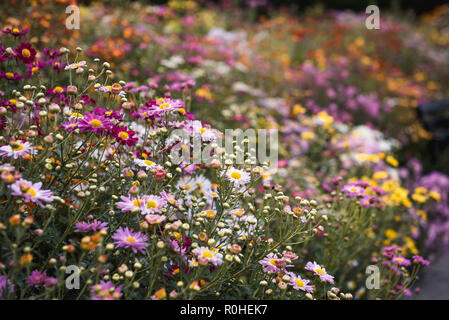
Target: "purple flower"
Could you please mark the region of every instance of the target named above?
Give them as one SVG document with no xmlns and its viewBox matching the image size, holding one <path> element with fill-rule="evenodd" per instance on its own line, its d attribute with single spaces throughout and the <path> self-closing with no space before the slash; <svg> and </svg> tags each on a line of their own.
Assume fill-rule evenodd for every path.
<svg viewBox="0 0 449 320">
<path fill-rule="evenodd" d="M 108 223 L 95 220 L 94 221 L 88 222 L 79 222 L 75 224 L 76 230 L 75 228 L 75 232 L 85 232 L 101 230 L 105 229 L 105 230 L 109 229 L 107 227 Z"/>
<path fill-rule="evenodd" d="M 149 245 L 146 241 L 148 240 L 147 236 L 139 232 L 135 232 L 127 227 L 124 228 L 120 227 L 112 237 L 116 241 L 115 244 L 119 247 L 130 248 L 135 254 L 138 251 L 145 254 L 145 248 Z"/>
<path fill-rule="evenodd" d="M 3 295 L 4 292 L 7 288 L 11 294 L 12 293 L 14 292 L 14 284 L 12 284 L 10 280 L 5 277 L 7 276 L 0 275 L 0 296 L 4 296 Z"/>
</svg>

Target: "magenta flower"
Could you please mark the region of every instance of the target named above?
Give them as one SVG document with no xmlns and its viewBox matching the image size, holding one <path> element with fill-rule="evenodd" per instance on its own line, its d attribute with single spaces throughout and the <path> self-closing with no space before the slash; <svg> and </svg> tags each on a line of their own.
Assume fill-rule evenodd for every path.
<svg viewBox="0 0 449 320">
<path fill-rule="evenodd" d="M 430 264 L 430 262 L 429 261 L 424 259 L 423 257 L 416 255 L 412 257 L 413 259 L 413 263 L 417 264 L 421 264 L 425 266 L 429 266 Z"/>
<path fill-rule="evenodd" d="M 115 287 L 113 283 L 111 281 L 107 281 L 107 282 L 101 280 L 99 284 L 95 285 L 91 288 L 92 300 L 114 300 L 119 299 L 122 295 L 121 290 L 121 286 Z"/>
<path fill-rule="evenodd" d="M 29 286 L 32 286 L 37 287 L 45 283 L 47 279 L 46 271 L 40 272 L 39 270 L 35 270 L 33 271 L 32 271 L 31 275 L 28 276 L 27 281 Z"/>
<path fill-rule="evenodd" d="M 0 275 L 0 297 L 3 296 L 5 290 L 8 289 L 10 293 L 13 293 L 14 291 L 14 285 L 10 280 L 5 277 L 7 276 Z"/>
<path fill-rule="evenodd" d="M 127 128 L 125 127 L 114 127 L 111 134 L 116 140 L 118 142 L 126 145 L 131 146 L 135 145 L 139 138 L 135 137 L 134 138 L 135 132 L 136 131 L 127 130 Z"/>
<path fill-rule="evenodd" d="M 101 134 L 112 129 L 113 125 L 113 122 L 102 115 L 94 114 L 92 114 L 88 112 L 87 111 L 83 118 L 80 119 L 78 123 L 78 127 L 80 128 L 81 132 L 88 131 L 93 132 L 97 134 Z"/>
<path fill-rule="evenodd" d="M 35 60 L 37 52 L 34 48 L 32 48 L 30 43 L 26 43 L 22 42 L 15 50 L 16 57 L 22 61 L 22 63 L 26 64 L 30 64 L 31 63 Z"/>
<path fill-rule="evenodd" d="M 392 260 L 392 262 L 398 265 L 403 266 L 409 266 L 411 265 L 411 261 L 407 259 L 402 256 L 394 256 Z"/>
<path fill-rule="evenodd" d="M 138 251 L 145 254 L 145 248 L 149 245 L 146 241 L 148 240 L 147 236 L 139 232 L 135 232 L 127 227 L 124 228 L 120 227 L 112 237 L 115 241 L 115 244 L 119 247 L 130 248 L 135 254 Z"/>
<path fill-rule="evenodd" d="M 44 207 L 43 202 L 49 203 L 53 201 L 52 197 L 53 193 L 49 190 L 45 190 L 41 189 L 43 182 L 33 183 L 24 179 L 20 179 L 10 186 L 12 191 L 12 195 L 24 197 L 24 202 L 33 202 L 38 204 L 39 206 Z"/>
<path fill-rule="evenodd" d="M 10 34 L 16 37 L 18 37 L 18 39 L 21 39 L 23 35 L 24 35 L 29 32 L 29 28 L 24 29 L 18 28 L 5 28 L 5 29 L 1 31 L 6 34 Z"/>
<path fill-rule="evenodd" d="M 88 222 L 79 222 L 75 224 L 76 230 L 75 228 L 75 232 L 87 232 L 101 230 L 105 230 L 109 229 L 107 227 L 108 223 L 95 220 L 94 221 Z"/>
</svg>

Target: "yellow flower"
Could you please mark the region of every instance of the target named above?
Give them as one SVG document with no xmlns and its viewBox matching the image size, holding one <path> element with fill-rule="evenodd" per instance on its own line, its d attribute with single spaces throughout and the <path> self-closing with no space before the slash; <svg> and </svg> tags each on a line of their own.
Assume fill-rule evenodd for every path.
<svg viewBox="0 0 449 320">
<path fill-rule="evenodd" d="M 388 173 L 385 171 L 378 171 L 373 174 L 373 179 L 376 180 L 382 180 L 387 178 L 388 177 Z"/>
<path fill-rule="evenodd" d="M 398 232 L 394 231 L 396 230 L 391 229 L 387 229 L 385 232 L 385 236 L 390 240 L 393 240 L 397 238 L 398 236 Z"/>
<path fill-rule="evenodd" d="M 438 192 L 434 191 L 430 191 L 432 192 L 429 192 L 429 196 L 438 202 L 441 200 L 441 196 Z"/>
<path fill-rule="evenodd" d="M 315 136 L 315 134 L 314 133 L 310 131 L 305 131 L 307 132 L 302 132 L 301 134 L 301 138 L 303 138 L 305 140 L 310 140 L 314 138 Z"/>
<path fill-rule="evenodd" d="M 391 156 L 387 156 L 386 158 L 386 162 L 391 165 L 391 166 L 396 167 L 400 164 L 399 163 L 395 158 Z"/>
</svg>

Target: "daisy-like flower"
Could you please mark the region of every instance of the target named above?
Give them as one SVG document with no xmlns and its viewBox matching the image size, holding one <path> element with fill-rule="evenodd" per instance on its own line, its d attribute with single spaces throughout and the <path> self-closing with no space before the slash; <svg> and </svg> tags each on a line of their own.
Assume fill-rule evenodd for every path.
<svg viewBox="0 0 449 320">
<path fill-rule="evenodd" d="M 107 227 L 108 223 L 95 220 L 94 221 L 86 222 L 79 222 L 75 224 L 75 232 L 87 232 L 101 230 L 105 230 L 109 229 Z"/>
<path fill-rule="evenodd" d="M 29 64 L 33 62 L 35 60 L 37 52 L 34 48 L 32 48 L 30 43 L 26 43 L 22 42 L 15 50 L 16 56 L 19 59 L 25 64 Z"/>
<path fill-rule="evenodd" d="M 20 156 L 22 158 L 30 154 L 36 154 L 37 151 L 35 149 L 29 142 L 14 141 L 7 145 L 0 147 L 0 155 L 4 157 L 12 157 L 17 160 Z"/>
<path fill-rule="evenodd" d="M 66 70 L 70 70 L 82 68 L 87 67 L 87 65 L 86 61 L 81 61 L 74 63 L 66 66 L 64 69 Z"/>
<path fill-rule="evenodd" d="M 143 167 L 147 169 L 151 169 L 157 167 L 155 166 L 159 166 L 156 163 L 150 160 L 146 159 L 139 159 L 135 158 L 134 161 L 138 166 Z"/>
<path fill-rule="evenodd" d="M 88 112 L 87 111 L 83 118 L 79 119 L 78 126 L 80 128 L 81 132 L 88 131 L 89 131 L 93 132 L 97 134 L 101 134 L 108 130 L 108 131 L 112 129 L 113 125 L 113 122 L 109 119 L 101 115 L 96 114 L 92 114 Z"/>
<path fill-rule="evenodd" d="M 180 205 L 180 201 L 177 201 L 172 194 L 170 194 L 164 191 L 163 190 L 160 194 L 167 202 L 168 203 L 174 206 L 178 206 Z"/>
<path fill-rule="evenodd" d="M 5 29 L 1 31 L 6 34 L 10 34 L 16 37 L 18 37 L 18 39 L 21 39 L 22 36 L 29 32 L 30 29 L 29 28 L 23 29 L 16 27 L 14 28 L 5 28 Z"/>
<path fill-rule="evenodd" d="M 149 214 L 145 216 L 145 219 L 150 225 L 157 224 L 161 223 L 166 220 L 166 217 L 161 215 L 160 215 Z"/>
<path fill-rule="evenodd" d="M 112 238 L 117 241 L 113 242 L 119 247 L 130 248 L 135 254 L 138 251 L 145 254 L 145 248 L 149 245 L 146 241 L 148 240 L 147 236 L 139 232 L 134 232 L 131 228 L 131 230 L 126 227 L 124 228 L 120 227 L 112 237 Z"/>
<path fill-rule="evenodd" d="M 217 138 L 217 132 L 213 129 L 210 128 L 210 126 L 203 126 L 203 125 L 200 120 L 196 120 L 191 122 L 192 129 L 191 127 L 192 132 L 194 135 L 198 135 L 200 136 L 202 141 L 210 142 L 211 141 L 215 141 Z"/>
<path fill-rule="evenodd" d="M 6 80 L 19 81 L 23 79 L 23 76 L 21 74 L 13 72 L 4 72 L 0 70 L 0 79 L 5 78 Z"/>
<path fill-rule="evenodd" d="M 41 189 L 43 182 L 33 183 L 24 179 L 20 179 L 10 186 L 12 191 L 12 195 L 19 196 L 23 197 L 25 202 L 33 202 L 38 204 L 39 206 L 44 207 L 42 202 L 49 203 L 53 201 L 52 197 L 53 193 L 49 190 L 45 190 Z"/>
<path fill-rule="evenodd" d="M 155 115 L 158 116 L 174 110 L 178 110 L 182 108 L 184 108 L 184 104 L 181 100 L 166 98 L 159 98 L 151 103 L 150 107 L 148 111 L 151 115 Z"/>
<path fill-rule="evenodd" d="M 142 197 L 143 203 L 142 210 L 142 214 L 145 214 L 143 215 L 149 214 L 160 213 L 162 208 L 166 205 L 166 203 L 165 199 L 159 196 L 151 195 L 147 195 Z"/>
<path fill-rule="evenodd" d="M 199 247 L 195 249 L 191 252 L 197 257 L 198 261 L 199 259 L 203 259 L 210 263 L 211 263 L 216 266 L 219 265 L 223 264 L 223 254 L 219 253 L 217 249 L 213 248 L 201 247 Z"/>
<path fill-rule="evenodd" d="M 117 207 L 123 212 L 131 212 L 135 211 L 142 210 L 144 203 L 142 199 L 138 198 L 139 197 L 134 198 L 130 196 L 126 197 L 125 196 L 121 196 L 121 201 L 117 203 Z"/>
<path fill-rule="evenodd" d="M 409 266 L 411 265 L 411 261 L 407 259 L 402 256 L 394 256 L 392 260 L 392 262 L 398 265 L 403 266 Z"/>
<path fill-rule="evenodd" d="M 285 259 L 281 258 L 279 258 L 276 254 L 272 253 L 270 253 L 262 260 L 258 262 L 264 267 L 262 271 L 272 273 L 277 273 L 286 268 L 286 267 L 290 267 L 293 265 L 287 265 Z"/>
<path fill-rule="evenodd" d="M 245 185 L 246 184 L 250 181 L 251 177 L 249 173 L 235 168 L 229 168 L 226 173 L 226 177 L 237 186 Z"/>
<path fill-rule="evenodd" d="M 352 198 L 358 197 L 364 193 L 364 189 L 361 187 L 356 185 L 350 184 L 349 185 L 345 185 L 342 190 L 343 192 Z"/>
<path fill-rule="evenodd" d="M 114 300 L 119 299 L 122 295 L 121 290 L 122 286 L 115 287 L 113 283 L 111 281 L 107 281 L 107 282 L 101 280 L 99 284 L 95 285 L 91 288 L 91 292 L 92 296 L 91 300 Z"/>
<path fill-rule="evenodd" d="M 286 273 L 290 276 L 290 285 L 292 285 L 293 289 L 297 290 L 301 290 L 310 293 L 312 293 L 314 289 L 313 286 L 307 284 L 311 281 L 309 280 L 300 278 L 302 277 L 291 272 Z"/>
<path fill-rule="evenodd" d="M 114 127 L 111 135 L 116 139 L 116 141 L 126 145 L 131 146 L 135 145 L 139 138 L 135 137 L 134 138 L 135 132 L 136 131 L 127 130 L 127 128 L 121 127 Z"/>
<path fill-rule="evenodd" d="M 313 263 L 309 261 L 306 265 L 305 270 L 311 271 L 321 279 L 321 281 L 326 282 L 333 284 L 334 282 L 334 277 L 328 274 L 325 269 L 326 268 L 322 267 L 314 261 Z"/>
<path fill-rule="evenodd" d="M 246 211 L 242 208 L 237 208 L 239 209 L 235 209 L 231 211 L 230 210 L 230 214 L 234 217 L 238 218 L 242 218 L 244 216 L 245 212 Z"/>
</svg>

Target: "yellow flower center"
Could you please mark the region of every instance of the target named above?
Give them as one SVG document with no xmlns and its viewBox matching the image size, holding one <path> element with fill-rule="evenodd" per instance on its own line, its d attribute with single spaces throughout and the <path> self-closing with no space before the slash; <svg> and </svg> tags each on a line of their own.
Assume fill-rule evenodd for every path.
<svg viewBox="0 0 449 320">
<path fill-rule="evenodd" d="M 13 28 L 13 33 L 18 33 L 21 31 L 17 28 Z"/>
<path fill-rule="evenodd" d="M 125 140 L 129 139 L 129 136 L 127 132 L 125 131 L 121 131 L 118 135 L 121 139 Z"/>
<path fill-rule="evenodd" d="M 276 266 L 276 259 L 271 259 L 269 260 L 270 264 L 271 264 L 275 266 Z"/>
<path fill-rule="evenodd" d="M 29 194 L 33 197 L 37 196 L 36 195 L 36 191 L 32 188 L 31 187 L 27 190 L 27 194 Z"/>
<path fill-rule="evenodd" d="M 315 270 L 316 273 L 324 275 L 326 273 L 321 269 L 318 268 L 316 269 Z"/>
<path fill-rule="evenodd" d="M 57 93 L 61 93 L 63 90 L 63 88 L 59 86 L 56 87 L 52 90 Z"/>
<path fill-rule="evenodd" d="M 304 282 L 303 281 L 299 279 L 295 279 L 294 281 L 295 281 L 298 287 L 304 287 Z"/>
<path fill-rule="evenodd" d="M 207 131 L 206 130 L 205 128 L 201 128 L 199 129 L 202 134 Z"/>
<path fill-rule="evenodd" d="M 157 202 L 153 200 L 149 200 L 147 203 L 147 208 L 157 208 Z"/>
<path fill-rule="evenodd" d="M 160 105 L 159 104 L 159 109 L 161 109 L 162 110 L 170 107 L 170 104 L 168 103 L 164 103 Z"/>
<path fill-rule="evenodd" d="M 24 147 L 24 145 L 20 144 L 16 146 L 12 146 L 11 149 L 14 151 L 19 151 L 23 149 Z"/>
<path fill-rule="evenodd" d="M 95 119 L 91 121 L 90 122 L 90 123 L 93 127 L 98 128 L 102 126 L 102 122 L 100 120 L 96 119 Z"/>
<path fill-rule="evenodd" d="M 136 239 L 135 238 L 130 236 L 131 237 L 126 238 L 126 242 L 131 243 L 135 243 L 136 241 Z"/>
<path fill-rule="evenodd" d="M 31 53 L 30 50 L 26 49 L 23 49 L 22 51 L 22 55 L 27 58 L 30 57 Z"/>
<path fill-rule="evenodd" d="M 133 201 L 133 205 L 136 207 L 139 207 L 141 202 L 141 200 L 137 200 L 137 199 Z"/>
<path fill-rule="evenodd" d="M 230 176 L 234 179 L 238 180 L 239 179 L 242 177 L 241 173 L 240 173 L 236 171 L 232 172 Z"/>
<path fill-rule="evenodd" d="M 213 258 L 213 254 L 208 251 L 204 251 L 203 254 L 204 257 L 209 258 Z"/>
<path fill-rule="evenodd" d="M 149 160 L 145 160 L 144 163 L 149 166 L 153 165 L 153 162 Z"/>
<path fill-rule="evenodd" d="M 8 73 L 5 73 L 5 76 L 9 79 L 13 78 L 14 76 L 14 74 L 10 72 L 6 72 Z"/>
</svg>

